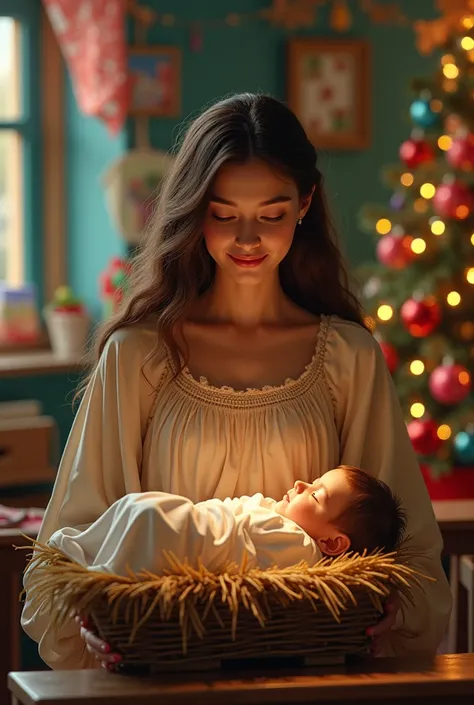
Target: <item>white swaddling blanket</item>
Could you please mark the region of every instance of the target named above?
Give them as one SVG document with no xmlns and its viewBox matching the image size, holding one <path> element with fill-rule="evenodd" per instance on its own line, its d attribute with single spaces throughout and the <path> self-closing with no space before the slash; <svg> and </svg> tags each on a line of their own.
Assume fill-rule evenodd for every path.
<svg viewBox="0 0 474 705">
<path fill-rule="evenodd" d="M 312 565 L 322 557 L 315 542 L 296 524 L 273 511 L 276 501 L 259 495 L 222 500 L 214 499 L 194 504 L 188 498 L 161 492 L 145 492 L 126 495 L 118 500 L 97 520 L 85 529 L 66 527 L 54 533 L 48 543 L 81 565 L 92 570 L 124 575 L 130 570 L 136 573 L 146 570 L 158 575 L 169 566 L 163 550 L 173 553 L 181 561 L 186 560 L 196 568 L 199 560 L 211 571 L 217 571 L 230 562 L 241 564 L 245 556 L 248 568 L 257 567 L 264 569 L 275 566 L 282 568 L 291 566 L 303 560 Z"/>
</svg>

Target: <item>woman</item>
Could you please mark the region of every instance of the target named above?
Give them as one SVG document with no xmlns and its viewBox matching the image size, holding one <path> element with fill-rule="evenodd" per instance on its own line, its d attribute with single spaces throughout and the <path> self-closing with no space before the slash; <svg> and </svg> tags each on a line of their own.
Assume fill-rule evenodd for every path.
<svg viewBox="0 0 474 705">
<path fill-rule="evenodd" d="M 385 618 L 371 630 L 384 654 L 434 653 L 445 633 L 451 604 L 449 588 L 440 563 L 441 539 L 386 365 L 377 343 L 363 325 L 359 304 L 352 294 L 328 216 L 316 153 L 295 116 L 282 104 L 270 97 L 244 94 L 224 100 L 208 110 L 191 125 L 160 198 L 156 220 L 137 263 L 126 308 L 103 330 L 98 342 L 98 360 L 74 422 L 39 538 L 43 543 L 61 526 L 85 527 L 99 517 L 114 501 L 132 491 L 163 490 L 189 497 L 194 501 L 260 492 L 278 499 L 297 478 L 312 481 L 326 470 L 341 464 L 358 465 L 387 483 L 403 501 L 409 518 L 407 530 L 415 567 L 437 580 L 414 593 L 414 606 L 402 607 L 394 595 Z M 27 600 L 21 621 L 26 632 L 39 643 L 40 656 L 54 668 L 81 668 L 110 663 L 116 658 L 91 630 L 72 621 L 60 634 L 50 628 L 48 615 L 39 611 Z"/>
</svg>

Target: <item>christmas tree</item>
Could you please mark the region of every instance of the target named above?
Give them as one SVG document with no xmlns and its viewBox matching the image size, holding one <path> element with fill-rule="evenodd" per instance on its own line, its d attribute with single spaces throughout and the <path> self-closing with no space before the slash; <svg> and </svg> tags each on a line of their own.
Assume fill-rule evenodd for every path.
<svg viewBox="0 0 474 705">
<path fill-rule="evenodd" d="M 442 53 L 435 75 L 426 80 L 415 80 L 413 86 L 414 98 L 409 108 L 411 131 L 399 149 L 400 163 L 383 170 L 383 181 L 392 190 L 388 206 L 369 205 L 360 210 L 361 229 L 375 234 L 377 263 L 363 267 L 364 296 L 367 320 L 380 344 L 395 382 L 413 445 L 421 463 L 430 468 L 432 476 L 450 472 L 456 467 L 474 466 L 474 399 L 471 386 L 474 358 L 474 11 L 453 22 L 440 42 Z"/>
</svg>

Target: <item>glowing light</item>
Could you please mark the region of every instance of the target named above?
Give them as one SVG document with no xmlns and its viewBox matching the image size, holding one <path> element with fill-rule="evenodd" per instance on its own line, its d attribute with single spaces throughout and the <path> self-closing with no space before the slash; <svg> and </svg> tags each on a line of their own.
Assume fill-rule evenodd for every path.
<svg viewBox="0 0 474 705">
<path fill-rule="evenodd" d="M 411 405 L 410 410 L 410 414 L 415 418 L 420 418 L 424 415 L 425 411 L 425 406 L 420 402 L 416 402 Z"/>
<path fill-rule="evenodd" d="M 466 279 L 469 284 L 474 284 L 474 267 L 472 267 L 468 269 L 466 273 Z"/>
<path fill-rule="evenodd" d="M 416 238 L 412 241 L 411 246 L 411 250 L 416 254 L 422 254 L 426 249 L 426 241 L 421 238 Z"/>
<path fill-rule="evenodd" d="M 459 74 L 459 70 L 457 66 L 453 63 L 448 63 L 444 65 L 443 69 L 443 73 L 446 78 L 451 80 L 457 78 Z"/>
<path fill-rule="evenodd" d="M 424 363 L 420 360 L 413 360 L 410 365 L 410 372 L 414 375 L 418 376 L 424 373 L 425 367 Z"/>
<path fill-rule="evenodd" d="M 471 29 L 474 25 L 474 18 L 470 16 L 466 16 L 464 17 L 463 17 L 461 22 L 463 27 L 466 29 Z"/>
<path fill-rule="evenodd" d="M 377 317 L 382 321 L 388 321 L 392 318 L 393 314 L 393 309 L 390 305 L 386 304 L 383 304 L 378 308 L 377 313 Z"/>
<path fill-rule="evenodd" d="M 423 213 L 427 211 L 429 206 L 426 200 L 422 198 L 419 198 L 414 202 L 413 207 L 415 211 L 419 213 Z"/>
<path fill-rule="evenodd" d="M 446 151 L 447 151 L 451 148 L 452 144 L 452 138 L 447 135 L 443 135 L 439 137 L 438 142 L 438 146 L 441 150 Z"/>
<path fill-rule="evenodd" d="M 455 58 L 453 55 L 447 54 L 448 55 L 443 55 L 441 59 L 441 64 L 444 66 L 448 64 L 451 64 L 455 62 Z"/>
<path fill-rule="evenodd" d="M 400 179 L 400 180 L 403 186 L 408 187 L 412 185 L 414 181 L 414 175 L 408 172 L 403 174 L 402 175 Z"/>
<path fill-rule="evenodd" d="M 461 46 L 464 50 L 469 51 L 473 49 L 474 49 L 474 39 L 468 36 L 466 36 L 462 38 L 461 42 Z"/>
<path fill-rule="evenodd" d="M 446 228 L 446 226 L 444 222 L 440 220 L 435 220 L 431 225 L 431 232 L 435 235 L 441 235 L 445 232 Z"/>
<path fill-rule="evenodd" d="M 447 440 L 451 437 L 452 433 L 452 431 L 450 427 L 446 424 L 443 424 L 438 427 L 437 431 L 437 435 L 440 440 Z"/>
<path fill-rule="evenodd" d="M 451 93 L 455 92 L 457 89 L 457 83 L 455 80 L 447 79 L 443 81 L 443 88 L 446 92 Z"/>
<path fill-rule="evenodd" d="M 467 371 L 463 371 L 459 373 L 458 378 L 459 382 L 464 386 L 466 386 L 470 384 L 470 376 L 468 372 Z"/>
<path fill-rule="evenodd" d="M 434 185 L 430 183 L 424 183 L 420 188 L 420 193 L 423 198 L 428 199 L 432 199 L 436 192 L 436 189 Z"/>
<path fill-rule="evenodd" d="M 431 110 L 436 113 L 440 113 L 443 108 L 443 104 L 441 100 L 437 99 L 433 99 L 430 104 Z"/>
<path fill-rule="evenodd" d="M 470 211 L 467 205 L 459 205 L 456 209 L 456 217 L 461 220 L 462 220 L 466 219 L 469 215 Z"/>
<path fill-rule="evenodd" d="M 458 306 L 461 301 L 461 297 L 459 293 L 455 291 L 450 291 L 452 292 L 449 292 L 446 298 L 448 304 L 453 307 Z"/>
<path fill-rule="evenodd" d="M 391 230 L 392 228 L 392 224 L 389 219 L 384 218 L 378 220 L 376 224 L 376 232 L 382 235 L 388 234 Z"/>
<path fill-rule="evenodd" d="M 473 246 L 474 246 L 474 232 L 471 236 L 470 241 Z"/>
</svg>

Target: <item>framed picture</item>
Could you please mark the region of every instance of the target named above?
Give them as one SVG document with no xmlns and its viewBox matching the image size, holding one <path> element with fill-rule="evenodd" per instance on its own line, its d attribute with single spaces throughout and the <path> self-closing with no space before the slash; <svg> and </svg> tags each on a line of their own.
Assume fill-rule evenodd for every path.
<svg viewBox="0 0 474 705">
<path fill-rule="evenodd" d="M 316 148 L 335 149 L 362 149 L 369 146 L 371 133 L 370 114 L 370 56 L 368 43 L 364 41 L 347 40 L 294 39 L 289 42 L 288 63 L 288 98 L 290 107 L 300 119 L 310 139 Z"/>
<path fill-rule="evenodd" d="M 179 117 L 181 108 L 181 51 L 175 47 L 157 45 L 144 47 L 133 46 L 129 48 L 128 63 L 129 74 L 131 78 L 131 96 L 129 112 L 130 116 L 156 116 Z"/>
</svg>

